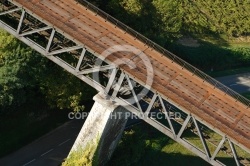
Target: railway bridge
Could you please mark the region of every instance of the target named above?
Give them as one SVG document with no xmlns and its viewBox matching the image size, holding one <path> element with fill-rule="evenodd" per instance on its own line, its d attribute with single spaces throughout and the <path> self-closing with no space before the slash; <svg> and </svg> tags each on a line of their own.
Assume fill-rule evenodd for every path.
<svg viewBox="0 0 250 166">
<path fill-rule="evenodd" d="M 99 9 L 85 0 L 0 0 L 0 27 L 4 29 L 26 44 L 86 83 L 95 88 L 99 93 L 94 97 L 95 103 L 70 153 L 74 152 L 78 147 L 85 148 L 90 141 L 98 140 L 98 152 L 101 164 L 105 163 L 112 153 L 118 141 L 126 123 L 126 114 L 133 113 L 152 126 L 194 153 L 212 165 L 227 165 L 219 157 L 219 153 L 225 153 L 232 157 L 233 165 L 249 165 L 250 139 L 250 104 L 248 100 L 181 59 Z M 200 139 L 200 145 L 194 142 L 184 135 L 189 129 Z M 154 114 L 161 114 L 160 118 Z"/>
</svg>

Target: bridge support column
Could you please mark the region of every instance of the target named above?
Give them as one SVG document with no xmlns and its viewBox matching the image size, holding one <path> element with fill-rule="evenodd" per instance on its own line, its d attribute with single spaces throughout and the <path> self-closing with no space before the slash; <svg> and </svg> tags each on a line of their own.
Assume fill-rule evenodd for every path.
<svg viewBox="0 0 250 166">
<path fill-rule="evenodd" d="M 124 129 L 127 121 L 126 114 L 128 112 L 124 107 L 118 106 L 107 100 L 105 98 L 102 94 L 97 94 L 94 98 L 95 102 L 81 130 L 71 150 L 66 162 L 74 160 L 85 160 L 85 162 L 92 162 L 91 166 L 92 165 L 104 165 L 105 163 L 111 156 L 120 139 Z"/>
</svg>

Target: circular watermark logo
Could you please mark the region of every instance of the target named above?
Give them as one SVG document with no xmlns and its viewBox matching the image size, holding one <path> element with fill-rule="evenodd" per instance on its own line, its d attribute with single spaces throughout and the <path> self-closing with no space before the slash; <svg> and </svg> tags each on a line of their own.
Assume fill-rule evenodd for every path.
<svg viewBox="0 0 250 166">
<path fill-rule="evenodd" d="M 127 74 L 125 70 L 125 77 L 120 88 L 119 88 L 118 93 L 129 94 L 130 94 L 130 97 L 125 100 L 130 104 L 135 104 L 136 102 L 135 97 L 139 100 L 145 96 L 149 91 L 153 83 L 153 79 L 154 75 L 153 71 L 153 67 L 150 60 L 147 55 L 145 55 L 143 51 L 130 45 L 115 45 L 102 52 L 100 56 L 100 57 L 96 59 L 95 64 L 95 69 L 98 68 L 100 69 L 99 71 L 93 73 L 93 79 L 99 83 L 100 83 L 101 78 L 100 74 L 101 69 L 102 65 L 109 56 L 115 56 L 115 54 L 124 53 L 130 54 L 133 56 L 127 59 L 125 55 L 123 58 L 114 58 L 115 60 L 110 64 L 108 65 L 112 65 L 118 68 L 122 65 L 126 65 L 132 70 L 134 70 L 134 72 L 140 72 L 138 64 L 139 64 L 141 68 L 143 65 L 146 70 L 146 75 L 144 72 L 140 74 L 144 74 L 146 78 L 146 83 L 145 81 L 143 86 L 142 84 L 139 92 L 135 92 L 135 90 L 133 94 L 132 90 L 134 90 L 138 84 L 138 80 L 134 80 L 137 78 L 132 77 L 128 74 Z M 112 84 L 111 89 L 113 89 L 117 86 L 119 87 L 118 82 L 119 78 L 116 78 Z M 122 104 L 123 106 L 129 104 Z M 138 67 L 138 70 L 135 69 Z M 134 61 L 136 58 L 136 62 Z"/>
</svg>

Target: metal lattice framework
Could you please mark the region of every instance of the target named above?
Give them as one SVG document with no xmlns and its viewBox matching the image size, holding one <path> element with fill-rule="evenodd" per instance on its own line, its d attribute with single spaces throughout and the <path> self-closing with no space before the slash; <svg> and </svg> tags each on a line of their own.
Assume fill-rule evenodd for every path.
<svg viewBox="0 0 250 166">
<path fill-rule="evenodd" d="M 26 44 L 69 72 L 97 90 L 107 95 L 107 99 L 111 100 L 122 105 L 128 110 L 137 115 L 141 115 L 143 120 L 185 147 L 212 165 L 225 165 L 217 155 L 222 152 L 226 153 L 234 159 L 235 165 L 248 165 L 250 157 L 248 153 L 249 149 L 244 146 L 237 141 L 233 139 L 184 108 L 176 104 L 165 95 L 147 87 L 144 82 L 136 78 L 125 70 L 122 69 L 117 65 L 106 59 L 103 60 L 100 55 L 83 43 L 77 41 L 69 35 L 57 28 L 53 25 L 32 12 L 26 9 L 15 1 L 9 0 L 1 0 L 0 15 L 0 27 L 4 29 Z M 193 137 L 197 137 L 200 143 L 194 142 L 187 137 L 185 133 L 192 131 Z M 153 116 L 153 113 L 160 113 L 165 118 L 161 119 Z M 143 93 L 142 89 L 147 89 L 147 93 Z M 244 150 L 244 157 L 240 157 Z M 172 116 L 177 114 L 181 116 Z"/>
</svg>

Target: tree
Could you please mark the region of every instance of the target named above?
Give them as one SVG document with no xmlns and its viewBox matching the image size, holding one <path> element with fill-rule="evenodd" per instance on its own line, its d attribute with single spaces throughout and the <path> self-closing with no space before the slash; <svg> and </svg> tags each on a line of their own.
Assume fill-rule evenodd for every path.
<svg viewBox="0 0 250 166">
<path fill-rule="evenodd" d="M 83 100 L 92 98 L 95 91 L 83 82 L 68 73 L 65 74 L 65 71 L 52 62 L 41 56 L 41 55 L 22 43 L 6 32 L 2 30 L 0 30 L 0 103 L 0 112 L 5 112 L 26 103 L 35 99 L 38 94 L 43 98 L 51 108 L 72 109 L 76 111 L 83 109 L 82 102 Z"/>
<path fill-rule="evenodd" d="M 26 47 L 20 42 L 19 42 L 13 37 L 2 30 L 0 32 L 0 46 L 1 44 L 0 53 L 0 60 L 1 64 L 0 69 L 0 104 L 1 112 L 8 108 L 10 106 L 19 106 L 24 103 L 27 99 L 28 95 L 26 89 L 30 89 L 33 85 L 32 80 L 27 79 L 33 71 L 31 70 L 26 70 L 29 64 L 28 62 L 31 61 L 33 52 L 32 50 Z"/>
</svg>

